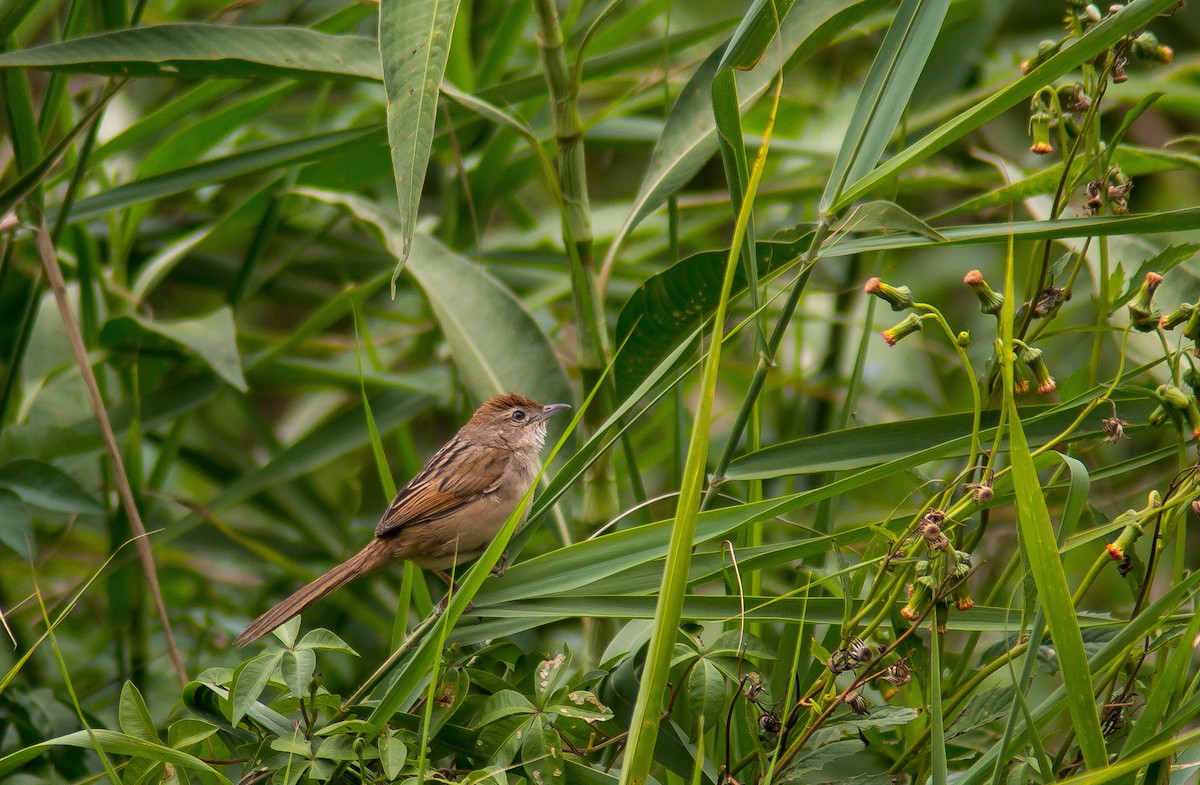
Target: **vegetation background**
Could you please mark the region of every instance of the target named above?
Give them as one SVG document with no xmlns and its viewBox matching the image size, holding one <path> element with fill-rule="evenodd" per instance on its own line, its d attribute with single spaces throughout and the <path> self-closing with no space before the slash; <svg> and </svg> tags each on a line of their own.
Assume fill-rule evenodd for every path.
<svg viewBox="0 0 1200 785">
<path fill-rule="evenodd" d="M 0 1 L 0 68 L 7 133 L 0 151 L 0 552 L 0 778 L 8 782 L 330 782 L 421 781 L 584 783 L 1195 782 L 1200 752 L 1195 545 L 1198 295 L 1200 10 L 1171 0 L 1106 5 L 1028 0 L 569 1 L 273 2 Z M 361 546 L 391 494 L 487 395 L 507 389 L 576 406 L 519 532 L 514 518 L 438 618 L 429 613 L 445 587 L 407 566 L 365 579 L 321 603 L 272 641 L 241 652 L 229 643 L 253 616 Z M 502 579 L 484 579 L 506 544 L 513 562 Z"/>
</svg>

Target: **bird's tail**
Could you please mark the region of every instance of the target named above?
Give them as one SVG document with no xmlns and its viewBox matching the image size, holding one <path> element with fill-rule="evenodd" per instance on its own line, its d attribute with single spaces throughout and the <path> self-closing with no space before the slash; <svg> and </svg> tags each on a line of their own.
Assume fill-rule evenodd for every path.
<svg viewBox="0 0 1200 785">
<path fill-rule="evenodd" d="M 303 587 L 256 619 L 233 641 L 236 646 L 241 647 L 272 631 L 346 583 L 371 572 L 389 562 L 390 558 L 379 545 L 379 541 L 373 539 L 363 550 Z"/>
</svg>

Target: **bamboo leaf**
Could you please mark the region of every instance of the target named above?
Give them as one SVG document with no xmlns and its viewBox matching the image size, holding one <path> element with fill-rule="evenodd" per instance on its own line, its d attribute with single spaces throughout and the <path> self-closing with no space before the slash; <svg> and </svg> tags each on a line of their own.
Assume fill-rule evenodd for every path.
<svg viewBox="0 0 1200 785">
<path fill-rule="evenodd" d="M 377 46 L 372 39 L 360 36 L 332 35 L 298 27 L 229 26 L 195 23 L 143 25 L 0 54 L 0 68 L 29 68 L 117 76 L 188 78 L 236 77 L 241 78 L 345 78 L 377 80 L 381 78 Z"/>
<path fill-rule="evenodd" d="M 949 0 L 903 0 L 870 69 L 856 103 L 854 112 L 825 189 L 818 203 L 818 212 L 823 215 L 831 212 L 848 184 L 857 181 L 874 168 L 894 133 L 939 32 L 949 6 Z"/>
<path fill-rule="evenodd" d="M 399 206 L 399 235 L 400 245 L 393 283 L 407 259 L 415 228 L 418 209 L 432 143 L 439 88 L 445 70 L 458 4 L 458 0 L 383 0 L 380 5 L 379 46 L 387 104 L 387 126 Z"/>
</svg>

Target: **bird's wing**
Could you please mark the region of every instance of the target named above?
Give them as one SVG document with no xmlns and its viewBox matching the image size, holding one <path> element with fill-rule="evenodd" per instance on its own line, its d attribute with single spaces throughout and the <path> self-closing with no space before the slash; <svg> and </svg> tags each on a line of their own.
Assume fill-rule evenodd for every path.
<svg viewBox="0 0 1200 785">
<path fill-rule="evenodd" d="M 465 505 L 497 491 L 511 456 L 510 451 L 499 448 L 468 444 L 452 440 L 430 459 L 420 472 L 399 491 L 377 525 L 374 535 L 381 536 L 401 528 L 444 517 Z"/>
</svg>

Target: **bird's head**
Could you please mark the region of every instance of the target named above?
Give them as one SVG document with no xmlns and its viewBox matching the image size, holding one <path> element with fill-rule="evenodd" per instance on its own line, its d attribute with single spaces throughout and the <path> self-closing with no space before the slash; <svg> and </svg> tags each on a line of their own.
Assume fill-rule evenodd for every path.
<svg viewBox="0 0 1200 785">
<path fill-rule="evenodd" d="M 563 403 L 543 405 L 525 396 L 511 392 L 495 396 L 484 403 L 474 414 L 465 429 L 470 429 L 472 438 L 482 443 L 517 450 L 528 450 L 539 451 L 545 443 L 546 421 L 555 414 L 570 409 L 570 405 Z"/>
</svg>

